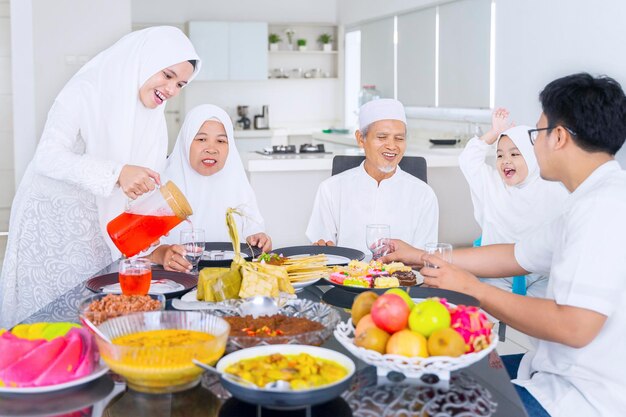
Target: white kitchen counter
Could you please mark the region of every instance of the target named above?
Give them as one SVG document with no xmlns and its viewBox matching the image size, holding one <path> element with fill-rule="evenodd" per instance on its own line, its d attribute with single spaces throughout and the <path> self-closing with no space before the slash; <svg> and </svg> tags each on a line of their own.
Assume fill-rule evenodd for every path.
<svg viewBox="0 0 626 417">
<path fill-rule="evenodd" d="M 333 157 L 338 154 L 359 154 L 360 149 L 355 146 L 355 139 L 346 135 L 323 134 L 324 143 L 327 150 L 333 154 L 288 154 L 264 155 L 253 152 L 241 153 L 242 159 L 252 187 L 255 191 L 260 210 L 265 219 L 266 229 L 272 238 L 276 248 L 286 246 L 305 245 L 310 243 L 304 234 L 311 212 L 315 195 L 320 183 L 330 177 Z M 438 197 L 440 212 L 439 240 L 459 246 L 468 245 L 481 234 L 473 216 L 473 209 L 468 186 L 458 166 L 458 155 L 462 152 L 462 147 L 436 146 L 418 141 L 409 145 L 405 155 L 426 157 L 428 169 L 428 183 L 433 189 Z M 314 134 L 314 138 L 318 138 L 321 134 Z"/>
</svg>

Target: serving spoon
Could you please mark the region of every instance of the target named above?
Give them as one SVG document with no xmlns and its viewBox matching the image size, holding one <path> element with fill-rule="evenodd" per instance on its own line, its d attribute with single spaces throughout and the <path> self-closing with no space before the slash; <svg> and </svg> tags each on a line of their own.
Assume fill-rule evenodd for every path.
<svg viewBox="0 0 626 417">
<path fill-rule="evenodd" d="M 98 329 L 94 323 L 90 321 L 87 317 L 84 316 L 80 318 L 86 326 L 93 332 L 102 339 L 106 342 L 110 344 L 113 344 L 111 340 L 103 333 Z"/>
<path fill-rule="evenodd" d="M 197 366 L 205 370 L 232 380 L 237 382 L 243 385 L 257 389 L 260 389 L 261 387 L 247 380 L 246 380 L 235 374 L 223 372 L 212 366 L 203 363 L 195 359 L 192 359 L 192 362 Z M 272 381 L 268 383 L 262 388 L 283 391 L 291 391 L 291 386 L 289 382 L 282 380 Z"/>
</svg>

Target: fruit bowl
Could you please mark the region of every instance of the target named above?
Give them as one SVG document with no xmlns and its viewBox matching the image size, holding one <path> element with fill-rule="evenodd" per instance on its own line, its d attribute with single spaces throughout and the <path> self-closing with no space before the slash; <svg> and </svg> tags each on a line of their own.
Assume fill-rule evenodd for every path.
<svg viewBox="0 0 626 417">
<path fill-rule="evenodd" d="M 440 356 L 431 356 L 426 358 L 418 357 L 410 357 L 388 354 L 382 354 L 376 351 L 354 345 L 354 333 L 355 329 L 351 321 L 349 321 L 339 323 L 334 332 L 336 339 L 352 354 L 366 363 L 377 367 L 378 375 L 385 375 L 391 371 L 399 372 L 410 378 L 417 378 L 424 374 L 448 374 L 449 378 L 449 372 L 464 368 L 482 359 L 495 349 L 497 342 L 497 335 L 492 331 L 490 344 L 484 349 L 477 352 L 467 353 L 458 357 Z"/>
<path fill-rule="evenodd" d="M 200 380 L 203 370 L 192 363 L 192 358 L 213 366 L 224 353 L 227 339 L 230 329 L 228 323 L 219 317 L 200 312 L 158 311 L 154 312 L 135 313 L 108 320 L 97 328 L 114 343 L 110 343 L 97 336 L 96 339 L 102 359 L 115 372 L 126 378 L 129 387 L 137 391 L 149 393 L 162 393 L 182 391 L 196 385 Z"/>
</svg>

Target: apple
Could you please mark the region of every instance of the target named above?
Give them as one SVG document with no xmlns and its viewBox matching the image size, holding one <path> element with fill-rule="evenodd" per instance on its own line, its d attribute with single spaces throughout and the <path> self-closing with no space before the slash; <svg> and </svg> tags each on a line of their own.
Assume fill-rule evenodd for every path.
<svg viewBox="0 0 626 417">
<path fill-rule="evenodd" d="M 388 354 L 393 354 L 411 357 L 428 357 L 429 355 L 427 345 L 427 340 L 423 335 L 408 329 L 404 329 L 397 332 L 392 335 L 387 342 L 385 352 Z"/>
<path fill-rule="evenodd" d="M 466 345 L 463 337 L 456 331 L 452 328 L 448 327 L 434 331 L 428 339 L 428 351 L 433 356 L 444 356 L 457 357 L 463 355 L 466 351 Z"/>
<path fill-rule="evenodd" d="M 372 306 L 374 302 L 379 296 L 378 294 L 372 291 L 365 291 L 356 296 L 353 302 L 351 309 L 351 315 L 354 326 L 357 326 L 362 317 L 370 313 Z"/>
<path fill-rule="evenodd" d="M 355 337 L 358 337 L 360 333 L 361 333 L 368 328 L 372 327 L 376 327 L 376 326 L 372 319 L 371 314 L 366 314 L 368 315 L 363 316 L 357 325 L 355 329 Z"/>
<path fill-rule="evenodd" d="M 354 339 L 354 344 L 357 346 L 362 347 L 366 349 L 373 350 L 383 354 L 385 353 L 386 346 L 389 339 L 390 335 L 386 332 L 377 327 L 373 326 L 374 327 L 367 328 Z"/>
<path fill-rule="evenodd" d="M 375 324 L 379 328 L 389 333 L 394 333 L 407 327 L 407 323 L 410 311 L 404 299 L 398 295 L 394 294 L 384 294 L 378 297 L 372 306 L 370 313 Z"/>
<path fill-rule="evenodd" d="M 451 317 L 447 308 L 436 299 L 428 299 L 415 305 L 411 311 L 409 316 L 408 323 L 410 329 L 419 333 L 428 338 L 433 332 L 440 329 L 449 327 L 451 322 Z"/>
<path fill-rule="evenodd" d="M 391 288 L 384 293 L 387 294 L 395 294 L 403 298 L 407 304 L 410 310 L 414 307 L 415 303 L 414 302 L 408 293 L 408 292 L 400 288 Z"/>
</svg>

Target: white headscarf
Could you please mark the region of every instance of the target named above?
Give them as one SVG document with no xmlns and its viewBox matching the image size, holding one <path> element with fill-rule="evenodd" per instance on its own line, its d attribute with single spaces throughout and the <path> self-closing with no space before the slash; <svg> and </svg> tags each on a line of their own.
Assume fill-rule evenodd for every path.
<svg viewBox="0 0 626 417">
<path fill-rule="evenodd" d="M 528 176 L 523 182 L 514 186 L 509 186 L 504 183 L 497 170 L 490 170 L 489 174 L 491 178 L 485 181 L 484 195 L 477 195 L 472 189 L 472 198 L 474 205 L 475 215 L 482 228 L 482 245 L 501 243 L 517 242 L 527 232 L 554 218 L 560 211 L 564 201 L 567 196 L 567 192 L 561 183 L 546 181 L 540 178 L 538 164 L 528 134 L 529 126 L 517 126 L 507 130 L 500 135 L 498 142 L 504 136 L 508 136 L 518 149 L 524 158 L 528 168 Z"/>
<path fill-rule="evenodd" d="M 231 242 L 225 222 L 226 209 L 230 207 L 241 209 L 245 215 L 243 223 L 236 217 L 241 240 L 251 235 L 264 231 L 264 222 L 258 209 L 255 195 L 249 183 L 241 160 L 235 144 L 232 121 L 225 111 L 215 105 L 200 105 L 191 110 L 186 117 L 173 150 L 167 162 L 167 167 L 164 174 L 164 180 L 171 180 L 179 187 L 190 203 L 194 214 L 190 217 L 194 227 L 204 229 L 206 241 L 221 242 Z M 215 119 L 222 123 L 227 134 L 229 151 L 224 167 L 218 172 L 209 176 L 202 175 L 192 168 L 189 161 L 189 151 L 195 136 L 206 120 Z M 160 240 L 164 243 L 175 244 L 180 243 L 180 230 L 190 227 L 183 222 L 170 232 L 168 236 Z"/>
<path fill-rule="evenodd" d="M 80 123 L 80 133 L 86 145 L 85 153 L 123 164 L 129 164 L 148 167 L 158 172 L 163 170 L 167 153 L 167 132 L 164 114 L 165 104 L 149 110 L 140 102 L 139 89 L 150 77 L 167 67 L 189 60 L 196 60 L 195 70 L 189 81 L 199 72 L 201 62 L 189 40 L 178 28 L 163 26 L 149 28 L 128 34 L 85 64 L 68 82 L 55 100 L 61 105 L 75 102 L 74 94 L 80 94 L 84 108 L 79 109 L 82 116 Z M 106 238 L 106 224 L 123 211 L 127 200 L 122 191 L 117 187 L 109 197 L 97 197 L 100 226 Z M 107 238 L 113 252 L 118 253 L 111 241 Z"/>
</svg>

